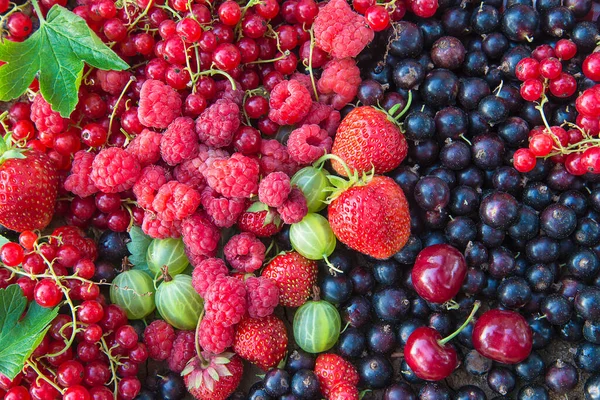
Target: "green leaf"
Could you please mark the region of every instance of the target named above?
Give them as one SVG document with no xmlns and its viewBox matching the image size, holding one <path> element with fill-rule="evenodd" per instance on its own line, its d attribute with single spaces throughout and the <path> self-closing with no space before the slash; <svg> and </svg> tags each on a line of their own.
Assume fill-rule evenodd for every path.
<svg viewBox="0 0 600 400">
<path fill-rule="evenodd" d="M 0 248 L 5 245 L 5 244 L 10 242 L 10 240 L 5 237 L 1 235 L 0 236 Z"/>
<path fill-rule="evenodd" d="M 52 109 L 59 112 L 63 117 L 68 117 L 75 108 L 78 101 L 78 92 L 82 77 L 84 62 L 94 67 L 105 70 L 126 70 L 129 66 L 102 42 L 81 17 L 58 5 L 54 5 L 48 12 L 46 20 L 40 19 L 40 28 L 23 42 L 14 42 L 7 40 L 0 44 L 0 60 L 8 63 L 0 67 L 0 101 L 7 101 L 17 98 L 25 92 L 39 71 L 39 79 L 40 89 L 44 99 L 52 105 Z"/>
<path fill-rule="evenodd" d="M 32 302 L 25 316 L 19 321 L 27 305 L 27 301 L 18 285 L 11 285 L 4 289 L 0 289 L 0 373 L 12 379 L 21 371 L 27 359 L 39 344 L 50 327 L 50 323 L 58 313 L 58 307 L 51 309 L 41 307 L 36 302 Z"/>
<path fill-rule="evenodd" d="M 149 269 L 146 259 L 147 250 L 152 240 L 152 238 L 143 233 L 142 229 L 137 226 L 133 226 L 129 233 L 131 241 L 126 245 L 131 254 L 128 258 L 129 262 L 135 266 L 132 269 L 145 272 L 154 279 L 154 276 Z"/>
</svg>

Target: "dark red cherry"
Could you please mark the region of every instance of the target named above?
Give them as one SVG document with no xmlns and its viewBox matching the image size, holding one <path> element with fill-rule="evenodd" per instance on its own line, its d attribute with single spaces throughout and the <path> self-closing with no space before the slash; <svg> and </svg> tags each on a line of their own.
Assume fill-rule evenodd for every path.
<svg viewBox="0 0 600 400">
<path fill-rule="evenodd" d="M 437 303 L 443 303 L 452 299 L 459 291 L 466 275 L 467 267 L 465 259 L 461 252 L 452 246 L 445 244 L 437 244 L 425 248 L 418 255 L 416 259 L 411 273 L 412 281 L 415 290 L 421 297 L 430 302 Z"/>
</svg>

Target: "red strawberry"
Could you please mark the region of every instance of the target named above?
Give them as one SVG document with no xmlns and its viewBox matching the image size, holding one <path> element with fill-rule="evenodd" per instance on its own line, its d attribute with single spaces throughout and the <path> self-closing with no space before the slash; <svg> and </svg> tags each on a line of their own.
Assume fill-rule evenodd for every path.
<svg viewBox="0 0 600 400">
<path fill-rule="evenodd" d="M 340 382 L 335 385 L 332 389 L 329 395 L 328 400 L 359 400 L 359 392 L 356 386 L 351 384 L 347 382 Z"/>
<path fill-rule="evenodd" d="M 353 365 L 340 356 L 332 353 L 325 353 L 318 356 L 315 363 L 314 371 L 320 383 L 321 392 L 327 397 L 328 397 L 337 384 L 343 383 L 347 383 L 353 386 L 357 385 L 359 381 L 359 376 L 357 371 Z"/>
<path fill-rule="evenodd" d="M 256 365 L 266 371 L 277 365 L 284 358 L 288 342 L 287 334 L 283 321 L 272 315 L 263 318 L 257 319 L 246 317 L 237 325 L 236 330 L 233 347 L 234 351 L 242 358 Z"/>
<path fill-rule="evenodd" d="M 9 229 L 21 232 L 27 230 L 42 230 L 50 223 L 53 214 L 58 188 L 58 178 L 56 169 L 52 160 L 43 153 L 34 150 L 13 148 L 5 151 L 0 158 L 0 223 Z M 2 141 L 0 148 L 5 146 Z"/>
<path fill-rule="evenodd" d="M 206 352 L 202 352 L 202 359 L 195 357 L 188 362 L 182 373 L 188 391 L 198 400 L 225 400 L 238 386 L 241 380 L 243 373 L 243 364 L 240 357 L 232 353 L 223 353 L 219 355 L 213 355 Z M 215 374 L 218 375 L 215 379 Z"/>
<path fill-rule="evenodd" d="M 393 117 L 384 111 L 370 106 L 361 106 L 353 109 L 342 121 L 337 129 L 331 153 L 340 157 L 352 169 L 358 170 L 359 173 L 371 171 L 374 167 L 375 174 L 381 174 L 390 171 L 399 166 L 406 156 L 408 147 L 406 140 Z M 339 162 L 333 161 L 332 166 L 341 176 L 347 176 L 346 171 Z"/>
<path fill-rule="evenodd" d="M 349 247 L 362 253 L 378 259 L 387 259 L 399 251 L 406 243 L 410 234 L 410 219 L 408 203 L 402 190 L 393 179 L 385 176 L 366 177 L 363 181 L 358 181 L 355 175 L 351 181 L 356 182 L 347 189 L 341 189 L 338 196 L 334 195 L 328 209 L 328 219 L 331 227 L 336 237 Z"/>
<path fill-rule="evenodd" d="M 237 223 L 240 230 L 244 232 L 249 232 L 254 234 L 259 237 L 269 237 L 279 232 L 283 228 L 283 223 L 275 209 L 270 208 L 262 202 L 255 202 L 240 216 Z"/>
<path fill-rule="evenodd" d="M 312 293 L 312 289 L 315 284 L 318 270 L 317 263 L 304 257 L 295 251 L 278 254 L 263 270 L 262 275 L 271 279 L 279 289 L 279 300 L 280 304 L 286 307 L 299 307 L 305 303 Z"/>
</svg>

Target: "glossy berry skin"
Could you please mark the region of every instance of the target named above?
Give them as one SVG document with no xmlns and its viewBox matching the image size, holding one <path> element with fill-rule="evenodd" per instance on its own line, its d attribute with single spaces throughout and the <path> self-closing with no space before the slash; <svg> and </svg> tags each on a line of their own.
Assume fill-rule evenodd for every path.
<svg viewBox="0 0 600 400">
<path fill-rule="evenodd" d="M 404 349 L 404 355 L 407 363 L 417 376 L 422 379 L 432 381 L 439 381 L 449 376 L 458 364 L 458 359 L 456 351 L 451 345 L 445 344 L 441 344 L 442 336 L 437 330 L 429 327 L 418 327 L 410 336 Z"/>
<path fill-rule="evenodd" d="M 451 299 L 458 293 L 466 275 L 467 267 L 465 259 L 461 253 L 455 248 L 446 244 L 437 244 L 423 249 L 418 255 L 416 259 L 411 273 L 412 283 L 415 290 L 421 297 L 430 302 L 435 303 L 443 303 Z"/>
<path fill-rule="evenodd" d="M 496 309 L 492 309 L 483 314 L 477 321 L 473 330 L 473 344 L 476 350 L 483 355 L 495 361 L 507 364 L 514 364 L 519 363 L 527 358 L 531 352 L 533 337 L 531 329 L 523 316 L 515 312 Z"/>
</svg>

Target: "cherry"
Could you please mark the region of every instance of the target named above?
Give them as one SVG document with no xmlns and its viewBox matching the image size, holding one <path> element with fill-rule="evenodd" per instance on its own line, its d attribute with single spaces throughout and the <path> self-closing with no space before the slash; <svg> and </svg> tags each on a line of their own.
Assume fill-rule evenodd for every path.
<svg viewBox="0 0 600 400">
<path fill-rule="evenodd" d="M 495 361 L 507 364 L 514 364 L 519 363 L 527 358 L 531 352 L 533 342 L 531 329 L 523 316 L 516 312 L 496 309 L 492 309 L 484 313 L 477 321 L 474 326 L 472 338 L 474 348 L 482 355 Z"/>
<path fill-rule="evenodd" d="M 463 254 L 455 248 L 447 244 L 437 244 L 425 248 L 418 255 L 415 261 L 411 274 L 412 282 L 415 290 L 421 297 L 430 302 L 437 303 L 443 303 L 450 300 L 459 292 L 467 271 L 467 266 Z"/>
</svg>

